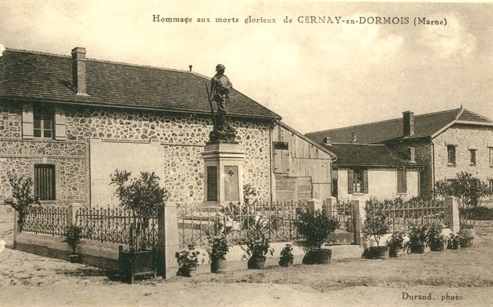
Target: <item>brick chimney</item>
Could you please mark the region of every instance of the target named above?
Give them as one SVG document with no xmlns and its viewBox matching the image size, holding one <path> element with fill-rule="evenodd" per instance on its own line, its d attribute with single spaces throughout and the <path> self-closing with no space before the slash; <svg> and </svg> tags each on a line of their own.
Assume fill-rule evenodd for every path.
<svg viewBox="0 0 493 307">
<path fill-rule="evenodd" d="M 81 47 L 77 47 L 72 50 L 72 69 L 73 83 L 73 87 L 77 95 L 88 96 L 86 89 L 86 59 L 85 57 L 86 53 L 86 49 Z"/>
<path fill-rule="evenodd" d="M 409 111 L 405 111 L 407 112 L 403 112 L 403 132 L 404 136 L 413 136 L 414 134 L 414 113 Z"/>
</svg>

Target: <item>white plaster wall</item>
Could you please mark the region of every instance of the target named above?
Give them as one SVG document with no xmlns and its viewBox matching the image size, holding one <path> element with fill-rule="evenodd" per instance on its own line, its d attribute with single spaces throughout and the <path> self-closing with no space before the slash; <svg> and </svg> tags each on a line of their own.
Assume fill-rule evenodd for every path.
<svg viewBox="0 0 493 307">
<path fill-rule="evenodd" d="M 141 171 L 155 172 L 160 178 L 161 186 L 165 186 L 164 181 L 162 150 L 159 144 L 120 143 L 114 142 L 105 142 L 98 140 L 91 140 L 90 145 L 91 177 L 91 206 L 96 207 L 118 206 L 119 202 L 115 195 L 116 186 L 110 185 L 110 175 L 114 173 L 116 169 L 128 171 L 132 173 L 132 178 L 139 176 Z"/>
<path fill-rule="evenodd" d="M 404 199 L 408 199 L 419 196 L 419 172 L 416 170 L 407 170 L 407 194 L 397 194 L 397 171 L 394 169 L 368 169 L 368 180 L 369 182 L 367 194 L 357 194 L 365 200 L 375 197 L 378 199 L 393 199 L 399 197 L 403 197 Z M 338 169 L 338 201 L 344 201 L 351 200 L 352 196 L 348 194 L 348 169 Z"/>
</svg>

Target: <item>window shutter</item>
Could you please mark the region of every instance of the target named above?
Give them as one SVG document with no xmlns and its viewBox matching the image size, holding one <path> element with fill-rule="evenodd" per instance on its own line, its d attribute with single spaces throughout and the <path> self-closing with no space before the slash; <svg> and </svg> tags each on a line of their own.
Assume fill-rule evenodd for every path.
<svg viewBox="0 0 493 307">
<path fill-rule="evenodd" d="M 354 177 L 354 172 L 353 170 L 349 170 L 348 173 L 348 194 L 353 194 L 353 190 L 354 182 L 353 183 Z"/>
<path fill-rule="evenodd" d="M 23 104 L 22 109 L 22 130 L 23 138 L 30 139 L 32 139 L 34 135 L 33 134 L 33 105 L 31 104 Z"/>
<path fill-rule="evenodd" d="M 364 189 L 364 193 L 368 193 L 368 172 L 369 171 L 365 170 L 363 172 L 363 181 Z"/>
<path fill-rule="evenodd" d="M 64 113 L 58 108 L 57 107 L 55 114 L 55 139 L 58 140 L 65 140 L 66 138 L 66 118 L 65 113 Z"/>
<path fill-rule="evenodd" d="M 407 193 L 407 173 L 405 168 L 399 168 L 397 171 L 397 181 L 398 179 L 397 186 L 397 192 L 400 193 Z"/>
</svg>

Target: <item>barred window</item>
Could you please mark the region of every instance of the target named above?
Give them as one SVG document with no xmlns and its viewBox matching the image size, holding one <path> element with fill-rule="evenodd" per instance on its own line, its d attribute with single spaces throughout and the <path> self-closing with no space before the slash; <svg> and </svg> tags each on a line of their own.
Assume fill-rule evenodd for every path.
<svg viewBox="0 0 493 307">
<path fill-rule="evenodd" d="M 55 166 L 47 164 L 36 164 L 35 167 L 34 185 L 35 189 L 35 196 L 40 200 L 56 200 L 55 193 Z"/>
</svg>

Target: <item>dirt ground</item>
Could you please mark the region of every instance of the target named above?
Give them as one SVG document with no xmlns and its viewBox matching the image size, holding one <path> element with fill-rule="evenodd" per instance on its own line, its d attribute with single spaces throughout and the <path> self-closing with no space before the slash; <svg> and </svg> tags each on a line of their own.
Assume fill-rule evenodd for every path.
<svg viewBox="0 0 493 307">
<path fill-rule="evenodd" d="M 333 261 L 330 265 L 294 266 L 289 268 L 269 267 L 262 270 L 239 270 L 222 275 L 201 274 L 192 278 L 176 277 L 169 280 L 142 280 L 133 285 L 123 283 L 106 272 L 97 268 L 29 254 L 12 249 L 12 213 L 0 208 L 0 239 L 7 241 L 7 247 L 0 254 L 0 306 L 145 306 L 323 306 L 327 305 L 338 306 L 440 306 L 444 305 L 463 306 L 492 306 L 493 266 L 493 239 L 474 240 L 476 246 L 458 251 L 432 252 L 422 255 L 404 255 L 396 259 L 380 260 L 366 260 L 358 259 Z"/>
</svg>

